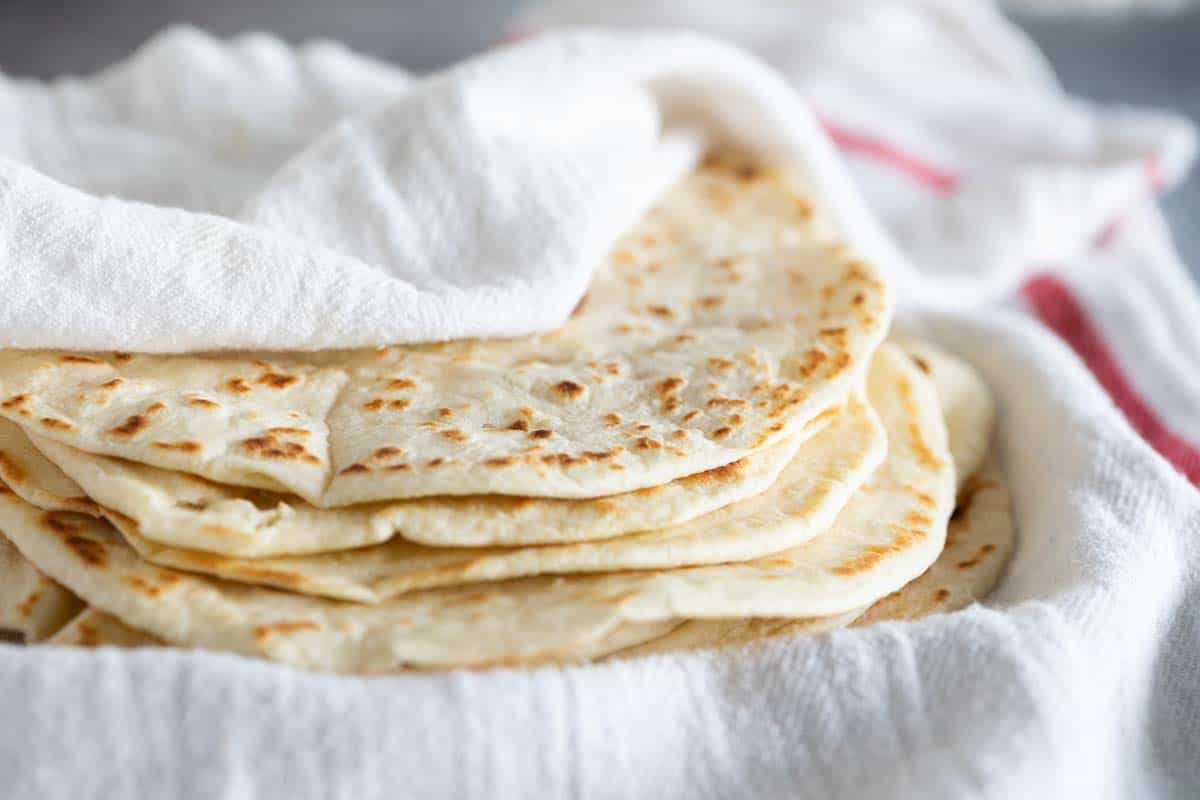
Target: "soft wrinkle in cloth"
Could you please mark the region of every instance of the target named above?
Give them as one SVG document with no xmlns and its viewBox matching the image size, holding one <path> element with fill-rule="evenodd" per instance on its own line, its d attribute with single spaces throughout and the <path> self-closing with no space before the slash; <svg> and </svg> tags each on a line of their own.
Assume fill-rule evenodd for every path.
<svg viewBox="0 0 1200 800">
<path fill-rule="evenodd" d="M 1154 197 L 1183 178 L 1192 158 L 1192 129 L 1170 115 L 1096 107 L 1064 96 L 1037 50 L 988 3 L 963 0 L 742 4 L 669 0 L 661 3 L 561 3 L 527 13 L 513 25 L 535 43 L 560 24 L 685 28 L 735 41 L 778 69 L 837 145 L 859 192 L 901 251 L 877 253 L 904 294 L 902 323 L 973 362 L 996 392 L 1000 417 L 996 441 L 1012 484 L 1019 543 L 1006 577 L 988 602 L 958 613 L 714 652 L 669 655 L 565 669 L 500 670 L 369 678 L 310 675 L 221 653 L 0 648 L 0 784 L 15 797 L 383 797 L 790 798 L 986 797 L 1193 798 L 1200 787 L 1200 473 L 1199 299 L 1172 246 Z M 140 106 L 166 140 L 160 157 L 191 147 L 244 199 L 289 172 L 285 162 L 343 117 L 404 101 L 410 80 L 329 44 L 295 50 L 260 36 L 220 43 L 194 32 L 176 32 L 152 43 L 128 64 L 92 80 L 21 88 L 39 103 L 103 122 Z M 13 159 L 38 170 L 27 179 L 71 183 L 73 150 L 57 143 L 1 130 Z M 157 116 L 178 82 L 178 94 L 214 97 L 213 118 L 247 130 L 242 146 L 180 121 L 189 104 Z M 173 181 L 147 164 L 134 199 L 163 206 Z M 184 207 L 232 219 L 244 209 L 195 187 Z M 181 40 L 208 59 L 191 83 L 170 72 Z M 118 173 L 97 162 L 70 190 L 105 195 Z M 331 247 L 327 232 L 277 229 L 304 254 Z M 125 103 L 104 104 L 90 91 L 125 80 L 141 87 Z M 259 95 L 279 123 L 244 110 L 244 99 Z M 277 77 L 248 95 L 247 69 Z"/>
</svg>

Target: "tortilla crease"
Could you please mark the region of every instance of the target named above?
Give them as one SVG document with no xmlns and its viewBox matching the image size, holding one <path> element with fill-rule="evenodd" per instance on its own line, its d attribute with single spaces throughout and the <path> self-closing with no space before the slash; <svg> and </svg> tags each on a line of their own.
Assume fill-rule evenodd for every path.
<svg viewBox="0 0 1200 800">
<path fill-rule="evenodd" d="M 905 432 L 891 441 L 886 459 L 845 508 L 828 531 L 798 547 L 754 561 L 653 572 L 526 578 L 501 583 L 414 592 L 374 606 L 351 604 L 208 578 L 149 564 L 105 521 L 79 514 L 40 511 L 6 490 L 0 494 L 0 527 L 35 565 L 94 605 L 132 627 L 178 644 L 260 656 L 306 668 L 346 672 L 384 672 L 409 667 L 477 666 L 533 662 L 574 652 L 604 656 L 606 639 L 620 642 L 622 624 L 668 623 L 697 618 L 830 616 L 859 608 L 903 586 L 926 569 L 940 553 L 954 499 L 954 471 L 933 383 L 902 352 L 887 346 L 878 353 L 870 382 L 888 382 L 890 390 L 911 412 L 912 420 Z"/>
<path fill-rule="evenodd" d="M 813 228 L 810 205 L 776 171 L 714 158 L 673 189 L 597 268 L 586 296 L 565 326 L 548 334 L 511 340 L 475 340 L 359 351 L 254 355 L 172 356 L 0 350 L 0 414 L 30 431 L 78 449 L 201 476 L 221 483 L 293 493 L 317 506 L 334 507 L 410 497 L 490 494 L 571 498 L 598 497 L 641 489 L 726 465 L 765 447 L 794 438 L 815 416 L 842 402 L 860 382 L 893 314 L 890 292 L 874 269 Z"/>
</svg>

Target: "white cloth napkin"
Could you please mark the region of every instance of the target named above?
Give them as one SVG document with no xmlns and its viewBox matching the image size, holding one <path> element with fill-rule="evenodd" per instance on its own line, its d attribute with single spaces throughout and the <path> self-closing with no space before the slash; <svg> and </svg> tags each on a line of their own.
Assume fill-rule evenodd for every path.
<svg viewBox="0 0 1200 800">
<path fill-rule="evenodd" d="M 973 361 L 990 381 L 1002 409 L 998 439 L 1014 492 L 1020 544 L 1006 579 L 987 605 L 926 620 L 768 643 L 754 650 L 678 655 L 578 668 L 365 678 L 316 676 L 223 654 L 0 648 L 0 774 L 14 797 L 616 797 L 697 798 L 752 797 L 1195 797 L 1200 783 L 1200 499 L 1200 379 L 1200 300 L 1171 247 L 1150 189 L 1180 180 L 1191 160 L 1191 129 L 1168 117 L 1095 108 L 1064 98 L 1035 50 L 984 2 L 948 1 L 735 4 L 678 0 L 654 5 L 556 6 L 523 19 L 525 34 L 561 23 L 654 24 L 697 29 L 732 37 L 781 69 L 843 150 L 857 185 L 910 258 L 886 252 L 869 220 L 849 221 L 907 292 L 905 322 Z M 293 151 L 342 111 L 389 99 L 389 71 L 326 46 L 294 53 L 263 38 L 224 44 L 178 32 L 150 45 L 131 65 L 149 109 L 168 94 L 228 97 L 223 120 L 253 115 L 237 99 L 247 64 L 280 64 L 277 129 L 261 120 L 263 142 L 290 140 Z M 147 65 L 174 64 L 181 40 L 227 66 L 195 79 Z M 146 166 L 142 199 L 164 199 L 174 158 L 164 149 L 162 171 Z M 239 197 L 253 193 L 282 160 L 265 144 Z M 177 145 L 210 152 L 195 120 L 179 127 Z M 855 204 L 832 165 L 824 174 L 845 215 Z M 77 153 L 61 160 L 102 172 L 110 166 Z M 97 105 L 79 86 L 79 115 Z M 69 120 L 70 101 L 43 99 Z M 613 69 L 620 55 L 596 53 L 597 63 Z M 178 124 L 176 116 L 150 117 L 160 129 Z M 20 156 L 56 178 L 51 162 Z M 101 193 L 102 174 L 84 189 Z"/>
</svg>

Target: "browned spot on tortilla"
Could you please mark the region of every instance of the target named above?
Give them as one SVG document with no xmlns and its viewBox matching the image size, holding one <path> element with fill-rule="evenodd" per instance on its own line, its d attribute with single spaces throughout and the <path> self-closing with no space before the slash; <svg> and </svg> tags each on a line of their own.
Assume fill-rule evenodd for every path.
<svg viewBox="0 0 1200 800">
<path fill-rule="evenodd" d="M 405 410 L 411 403 L 411 401 L 407 399 L 395 399 L 388 402 L 388 407 L 393 410 Z"/>
<path fill-rule="evenodd" d="M 249 393 L 252 389 L 248 383 L 242 377 L 235 377 L 226 381 L 221 387 L 230 393 L 241 394 Z"/>
<path fill-rule="evenodd" d="M 932 525 L 932 521 L 931 518 L 924 514 L 917 512 L 911 512 L 906 515 L 905 520 L 906 524 L 919 527 Z"/>
<path fill-rule="evenodd" d="M 273 624 L 256 626 L 253 630 L 253 634 L 256 639 L 261 641 L 269 638 L 276 634 L 286 634 L 309 630 L 318 630 L 320 626 L 316 623 L 311 621 L 282 621 Z"/>
<path fill-rule="evenodd" d="M 28 595 L 22 602 L 17 605 L 16 609 L 19 616 L 27 618 L 31 616 L 34 608 L 42 596 L 43 593 L 41 589 L 37 589 Z"/>
<path fill-rule="evenodd" d="M 591 460 L 604 460 L 613 457 L 618 453 L 614 450 L 612 451 L 583 451 L 581 455 L 585 458 Z"/>
<path fill-rule="evenodd" d="M 389 379 L 386 383 L 386 388 L 391 389 L 410 389 L 416 387 L 416 383 L 412 379 L 404 378 L 398 378 L 394 379 Z"/>
<path fill-rule="evenodd" d="M 26 475 L 23 469 L 12 459 L 6 454 L 0 451 L 0 475 L 5 481 L 16 484 L 20 484 L 25 481 Z"/>
<path fill-rule="evenodd" d="M 719 371 L 726 371 L 735 367 L 737 362 L 726 358 L 712 357 L 707 360 L 708 365 L 712 368 Z"/>
<path fill-rule="evenodd" d="M 277 586 L 296 588 L 306 585 L 307 581 L 302 575 L 285 571 L 256 566 L 243 562 L 231 562 L 231 572 L 243 578 L 260 581 Z"/>
<path fill-rule="evenodd" d="M 520 431 L 524 432 L 529 430 L 529 423 L 523 419 L 518 419 L 508 426 L 507 430 Z"/>
<path fill-rule="evenodd" d="M 583 386 L 570 380 L 563 380 L 553 386 L 554 392 L 568 399 L 573 399 L 582 395 L 585 390 Z"/>
<path fill-rule="evenodd" d="M 442 466 L 446 463 L 446 459 L 443 457 L 436 457 L 427 461 L 427 466 L 434 468 Z"/>
<path fill-rule="evenodd" d="M 746 405 L 747 401 L 739 398 L 721 397 L 710 398 L 705 405 L 710 408 L 719 407 L 738 407 Z"/>
<path fill-rule="evenodd" d="M 911 420 L 907 426 L 910 444 L 919 462 L 927 468 L 936 470 L 942 468 L 942 462 L 933 452 L 924 438 L 924 434 L 918 421 L 919 415 L 913 399 L 912 387 L 907 378 L 901 378 L 898 383 L 901 397 L 906 410 Z"/>
<path fill-rule="evenodd" d="M 100 645 L 100 637 L 98 629 L 93 625 L 86 622 L 82 622 L 77 626 L 78 637 L 74 642 L 75 646 L 88 647 L 96 647 Z"/>
<path fill-rule="evenodd" d="M 932 373 L 932 370 L 928 362 L 924 358 L 910 353 L 910 358 L 919 369 L 924 373 L 928 375 Z"/>
<path fill-rule="evenodd" d="M 667 306 L 659 304 L 647 306 L 647 311 L 654 315 L 662 318 L 669 319 L 674 317 L 674 312 Z"/>
<path fill-rule="evenodd" d="M 125 362 L 133 359 L 133 354 L 126 352 L 117 351 L 113 353 L 113 358 L 118 361 Z"/>
<path fill-rule="evenodd" d="M 642 450 L 653 450 L 660 449 L 662 446 L 660 442 L 654 439 L 647 437 L 638 437 L 634 443 L 636 448 Z"/>
<path fill-rule="evenodd" d="M 934 600 L 940 602 L 946 600 L 951 594 L 949 590 L 944 588 L 941 588 L 936 591 L 934 595 Z"/>
<path fill-rule="evenodd" d="M 746 457 L 727 464 L 685 477 L 683 481 L 690 484 L 695 483 L 701 484 L 714 483 L 723 483 L 735 481 L 742 475 L 749 462 Z"/>
<path fill-rule="evenodd" d="M 209 399 L 198 397 L 194 397 L 187 400 L 187 405 L 195 407 L 212 408 L 216 408 L 221 405 L 217 402 Z"/>
<path fill-rule="evenodd" d="M 905 487 L 917 500 L 919 502 L 927 507 L 932 508 L 936 507 L 937 503 L 935 499 L 932 496 L 925 492 L 917 490 L 912 487 Z"/>
<path fill-rule="evenodd" d="M 59 361 L 66 363 L 89 364 L 103 364 L 103 361 L 90 357 L 71 354 L 66 354 L 61 356 L 60 357 Z"/>
<path fill-rule="evenodd" d="M 553 436 L 553 431 L 546 429 L 539 429 L 529 432 L 529 438 L 534 439 L 546 439 Z"/>
<path fill-rule="evenodd" d="M 819 331 L 819 335 L 824 336 L 836 337 L 844 335 L 847 331 L 846 327 L 833 327 L 821 328 Z"/>
<path fill-rule="evenodd" d="M 713 431 L 712 436 L 719 439 L 728 437 L 732 432 L 732 428 L 728 426 L 723 426 Z"/>
<path fill-rule="evenodd" d="M 439 432 L 439 435 L 450 440 L 460 442 L 465 441 L 471 437 L 465 432 L 458 429 L 450 429 Z"/>
<path fill-rule="evenodd" d="M 721 306 L 724 302 L 724 298 L 717 296 L 705 296 L 697 299 L 696 304 L 698 307 L 706 309 L 712 309 Z"/>
<path fill-rule="evenodd" d="M 167 407 L 161 402 L 156 402 L 149 406 L 141 413 L 132 415 L 119 425 L 107 430 L 106 433 L 116 436 L 132 436 L 146 429 L 150 424 L 153 415 Z"/>
<path fill-rule="evenodd" d="M 385 400 L 381 398 L 375 398 L 366 402 L 362 406 L 362 408 L 369 411 L 376 411 L 382 409 L 385 404 Z"/>
<path fill-rule="evenodd" d="M 270 388 L 279 390 L 284 389 L 300 381 L 299 376 L 272 372 L 267 372 L 259 377 L 256 382 L 261 385 L 267 386 Z"/>
<path fill-rule="evenodd" d="M 850 576 L 870 570 L 886 557 L 904 550 L 928 534 L 925 530 L 917 528 L 907 528 L 893 524 L 890 529 L 893 534 L 893 539 L 891 543 L 884 545 L 872 545 L 866 548 L 863 553 L 833 568 L 832 572 L 840 576 Z"/>
<path fill-rule="evenodd" d="M 369 472 L 370 468 L 366 465 L 362 463 L 354 463 L 340 470 L 339 474 L 343 475 L 354 474 Z"/>
<path fill-rule="evenodd" d="M 202 449 L 202 445 L 196 441 L 185 440 L 183 441 L 158 441 L 152 442 L 152 446 L 160 450 L 184 452 L 187 453 L 199 453 Z"/>
<path fill-rule="evenodd" d="M 608 413 L 603 417 L 606 427 L 615 427 L 621 425 L 622 419 L 617 413 Z"/>
<path fill-rule="evenodd" d="M 114 389 L 124 384 L 123 379 L 119 378 L 113 378 L 101 384 L 99 388 L 104 389 Z"/>
<path fill-rule="evenodd" d="M 671 434 L 672 438 L 679 440 L 687 438 L 688 434 L 688 431 L 684 429 L 676 429 Z"/>
<path fill-rule="evenodd" d="M 106 546 L 101 542 L 85 537 L 70 535 L 63 540 L 66 545 L 81 561 L 90 566 L 103 567 L 107 565 L 108 554 Z"/>
<path fill-rule="evenodd" d="M 55 512 L 47 512 L 40 517 L 42 524 L 58 534 L 69 534 L 78 533 L 81 529 L 81 525 L 62 514 Z"/>
<path fill-rule="evenodd" d="M 160 584 L 164 586 L 171 586 L 183 580 L 183 576 L 179 573 L 160 569 L 157 571 L 156 576 Z"/>
<path fill-rule="evenodd" d="M 569 467 L 581 464 L 586 463 L 586 459 L 582 457 L 576 456 L 566 453 L 555 453 L 542 456 L 540 460 L 546 464 L 556 464 L 563 467 Z"/>
<path fill-rule="evenodd" d="M 517 459 L 510 456 L 506 456 L 504 457 L 496 457 L 487 459 L 482 462 L 485 466 L 494 467 L 500 467 L 509 466 L 517 463 Z"/>
<path fill-rule="evenodd" d="M 64 430 L 70 430 L 74 428 L 74 425 L 68 421 L 50 417 L 43 417 L 38 421 L 42 426 L 53 429 Z"/>
<path fill-rule="evenodd" d="M 276 436 L 269 434 L 264 436 L 247 438 L 240 443 L 240 448 L 245 454 L 260 458 L 280 460 L 294 460 L 312 464 L 320 464 L 321 460 L 308 451 L 301 443 L 280 441 Z"/>
<path fill-rule="evenodd" d="M 156 598 L 161 594 L 162 588 L 138 576 L 125 576 L 121 581 L 138 592 L 139 592 L 151 598 Z"/>
<path fill-rule="evenodd" d="M 396 446 L 383 446 L 375 450 L 371 456 L 374 459 L 385 459 L 404 455 L 405 452 L 403 448 Z"/>
<path fill-rule="evenodd" d="M 702 415 L 702 411 L 698 409 L 693 409 L 686 413 L 681 417 L 681 421 L 685 422 L 689 422 L 693 420 Z"/>
<path fill-rule="evenodd" d="M 399 463 L 397 464 L 389 465 L 384 468 L 387 471 L 406 471 L 412 469 L 411 465 L 407 463 Z"/>
<path fill-rule="evenodd" d="M 672 376 L 659 381 L 656 388 L 660 398 L 666 398 L 677 392 L 679 388 L 683 385 L 683 379 L 676 376 Z"/>
<path fill-rule="evenodd" d="M 267 433 L 301 437 L 305 437 L 309 436 L 311 432 L 308 430 L 303 428 L 287 427 L 275 427 L 268 429 Z"/>
<path fill-rule="evenodd" d="M 22 393 L 13 396 L 0 403 L 0 407 L 7 409 L 13 409 L 18 408 L 26 404 L 30 398 L 30 395 L 26 393 Z"/>
</svg>

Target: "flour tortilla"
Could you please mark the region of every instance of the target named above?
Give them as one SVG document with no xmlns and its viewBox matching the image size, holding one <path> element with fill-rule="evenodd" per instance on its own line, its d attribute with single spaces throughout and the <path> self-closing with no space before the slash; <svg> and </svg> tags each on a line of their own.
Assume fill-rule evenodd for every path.
<svg viewBox="0 0 1200 800">
<path fill-rule="evenodd" d="M 954 473 L 933 385 L 904 354 L 890 347 L 880 349 L 871 380 L 888 380 L 914 418 L 904 435 L 890 442 L 888 457 L 842 512 L 829 531 L 799 547 L 756 561 L 664 571 L 588 576 L 526 578 L 508 582 L 414 592 L 374 606 L 351 604 L 208 578 L 149 564 L 106 522 L 80 514 L 40 511 L 9 492 L 0 494 L 0 527 L 28 559 L 90 603 L 133 627 L 178 644 L 257 655 L 308 668 L 348 672 L 390 671 L 410 666 L 437 667 L 526 663 L 574 652 L 603 656 L 605 640 L 620 643 L 622 625 L 750 616 L 827 616 L 853 610 L 897 589 L 923 572 L 941 551 L 954 493 Z"/>
<path fill-rule="evenodd" d="M 980 469 L 988 452 L 995 415 L 994 400 L 990 390 L 980 374 L 969 364 L 927 341 L 907 338 L 897 338 L 896 342 L 908 352 L 915 362 L 935 383 L 945 416 L 952 454 L 958 473 L 959 486 Z"/>
<path fill-rule="evenodd" d="M 94 502 L 87 497 L 83 489 L 43 455 L 19 426 L 5 419 L 0 419 L 0 479 L 26 501 L 46 510 L 67 510 L 98 515 L 99 509 Z"/>
<path fill-rule="evenodd" d="M 27 642 L 41 641 L 54 633 L 82 608 L 83 603 L 70 592 L 43 574 L 30 562 L 4 537 L 0 534 L 0 630 L 16 632 Z"/>
<path fill-rule="evenodd" d="M 868 404 L 856 396 L 825 430 L 801 447 L 770 490 L 681 525 L 594 542 L 514 548 L 433 548 L 397 539 L 369 548 L 297 557 L 242 559 L 161 546 L 142 537 L 135 522 L 114 513 L 109 519 L 143 557 L 157 564 L 243 582 L 371 604 L 417 589 L 540 575 L 664 568 L 749 560 L 795 547 L 826 530 L 846 503 L 883 460 L 887 446 L 885 427 Z M 871 383 L 880 396 L 873 398 L 891 435 L 903 435 L 916 416 L 897 398 L 886 393 L 896 385 L 884 375 Z"/>
<path fill-rule="evenodd" d="M 562 543 L 601 539 L 682 524 L 735 502 L 758 494 L 770 487 L 809 434 L 767 447 L 728 465 L 678 479 L 663 485 L 602 498 L 584 499 L 530 498 L 491 496 L 418 498 L 337 509 L 320 509 L 291 496 L 217 484 L 195 476 L 84 452 L 36 435 L 33 439 L 56 472 L 59 465 L 99 504 L 130 519 L 149 546 L 182 548 L 231 557 L 261 558 L 345 550 L 385 542 L 398 535 L 415 542 L 444 547 Z M 808 423 L 811 430 L 821 430 L 839 410 L 833 409 Z M 47 508 L 33 497 L 21 495 L 38 506 Z"/>
<path fill-rule="evenodd" d="M 838 615 L 805 619 L 763 618 L 688 621 L 666 635 L 613 654 L 616 659 L 668 652 L 736 646 L 779 636 L 816 635 L 849 626 L 859 627 L 885 621 L 913 620 L 934 614 L 958 610 L 983 599 L 996 585 L 1012 553 L 1015 538 L 1008 493 L 1004 478 L 993 456 L 965 483 L 949 525 L 945 547 L 938 559 L 921 576 L 869 606 Z"/>
<path fill-rule="evenodd" d="M 998 582 L 1014 548 L 1015 534 L 1008 489 L 996 458 L 991 456 L 981 470 L 966 481 L 960 491 L 957 505 L 949 526 L 945 548 L 938 560 L 923 574 L 900 590 L 876 602 L 855 624 L 862 625 L 888 620 L 908 620 L 959 609 L 984 598 Z"/>
<path fill-rule="evenodd" d="M 45 643 L 58 646 L 95 647 L 107 646 L 128 648 L 143 647 L 159 647 L 165 644 L 162 640 L 126 625 L 115 617 L 93 607 L 86 607 L 76 615 L 54 635 L 46 639 Z"/>
<path fill-rule="evenodd" d="M 0 413 L 30 431 L 82 450 L 199 475 L 222 483 L 295 493 L 316 506 L 340 506 L 417 496 L 490 494 L 583 498 L 633 491 L 732 463 L 764 447 L 795 437 L 816 415 L 844 401 L 859 383 L 890 322 L 891 297 L 876 271 L 812 229 L 810 207 L 775 173 L 749 166 L 714 161 L 683 182 L 599 266 L 577 314 L 561 329 L 536 337 L 310 354 L 199 357 L 0 351 Z"/>
</svg>

